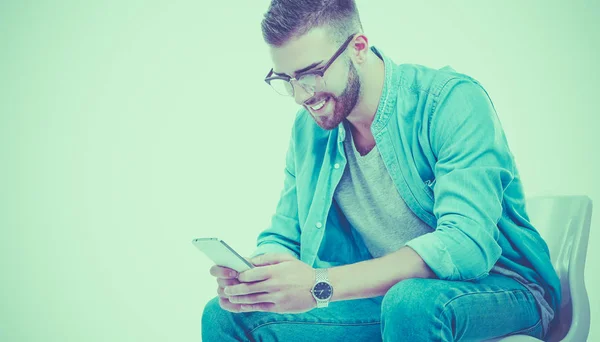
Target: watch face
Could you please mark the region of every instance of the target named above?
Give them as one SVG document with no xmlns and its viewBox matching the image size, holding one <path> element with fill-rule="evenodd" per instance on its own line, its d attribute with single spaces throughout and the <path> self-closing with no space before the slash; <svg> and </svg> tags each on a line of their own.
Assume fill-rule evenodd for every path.
<svg viewBox="0 0 600 342">
<path fill-rule="evenodd" d="M 329 298 L 332 294 L 332 287 L 327 283 L 323 282 L 319 282 L 314 286 L 313 291 L 315 297 L 321 300 L 324 300 Z"/>
</svg>

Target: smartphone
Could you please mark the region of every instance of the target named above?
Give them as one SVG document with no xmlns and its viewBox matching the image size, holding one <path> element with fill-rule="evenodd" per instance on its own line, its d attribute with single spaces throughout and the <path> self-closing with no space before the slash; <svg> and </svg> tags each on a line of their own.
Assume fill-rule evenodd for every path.
<svg viewBox="0 0 600 342">
<path fill-rule="evenodd" d="M 197 238 L 192 240 L 192 243 L 201 251 L 213 261 L 216 265 L 230 268 L 238 272 L 242 272 L 255 267 L 251 263 L 241 256 L 232 248 L 222 240 L 217 238 Z"/>
</svg>

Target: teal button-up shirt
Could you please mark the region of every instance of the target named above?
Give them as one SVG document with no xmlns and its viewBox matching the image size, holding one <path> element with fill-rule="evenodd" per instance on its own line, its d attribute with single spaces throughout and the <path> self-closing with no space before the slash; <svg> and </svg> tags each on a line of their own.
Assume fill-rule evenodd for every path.
<svg viewBox="0 0 600 342">
<path fill-rule="evenodd" d="M 523 187 L 503 130 L 490 97 L 478 81 L 447 66 L 438 70 L 415 64 L 397 65 L 374 46 L 373 50 L 385 63 L 385 77 L 383 90 L 371 129 L 383 161 L 401 197 L 416 216 L 436 230 L 409 241 L 406 245 L 415 250 L 440 279 L 469 281 L 485 277 L 496 263 L 543 287 L 546 300 L 556 311 L 560 302 L 560 282 L 550 260 L 548 247 L 531 223 L 526 211 Z M 342 124 L 330 131 L 320 128 L 305 110 L 301 109 L 296 116 L 286 157 L 284 186 L 270 226 L 259 234 L 253 256 L 269 252 L 290 253 L 309 265 L 319 268 L 349 264 L 372 258 L 360 237 L 345 218 L 332 196 L 347 164 L 343 144 L 346 132 Z"/>
</svg>

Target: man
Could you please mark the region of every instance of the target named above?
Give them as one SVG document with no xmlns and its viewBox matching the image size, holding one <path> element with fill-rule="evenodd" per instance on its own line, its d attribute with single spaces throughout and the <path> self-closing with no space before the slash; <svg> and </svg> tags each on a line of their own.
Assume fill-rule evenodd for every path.
<svg viewBox="0 0 600 342">
<path fill-rule="evenodd" d="M 521 181 L 497 114 L 484 88 L 474 79 L 447 67 L 437 70 L 414 64 L 397 65 L 381 50 L 369 45 L 353 0 L 273 0 L 261 26 L 274 63 L 265 80 L 279 93 L 292 96 L 302 107 L 295 119 L 286 160 L 284 187 L 270 227 L 259 234 L 256 251 L 249 258 L 258 267 L 240 274 L 214 265 L 209 272 L 217 278 L 219 296 L 209 302 L 203 313 L 202 332 L 204 341 L 316 341 L 431 341 L 482 340 L 518 333 L 541 338 L 547 333 L 560 301 L 560 283 L 550 261 L 547 246 L 528 220 Z"/>
</svg>

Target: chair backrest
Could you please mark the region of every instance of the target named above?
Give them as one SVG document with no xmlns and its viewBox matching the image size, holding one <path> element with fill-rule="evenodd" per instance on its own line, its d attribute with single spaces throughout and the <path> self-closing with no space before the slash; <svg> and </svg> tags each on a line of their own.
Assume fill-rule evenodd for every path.
<svg viewBox="0 0 600 342">
<path fill-rule="evenodd" d="M 589 332 L 590 318 L 590 310 L 589 301 L 584 281 L 584 272 L 591 220 L 592 210 L 592 200 L 586 196 L 548 196 L 546 197 L 534 197 L 527 200 L 526 209 L 532 223 L 548 245 L 553 265 L 557 272 L 561 282 L 562 290 L 562 297 L 560 314 L 548 337 L 548 341 L 586 341 Z"/>
</svg>

